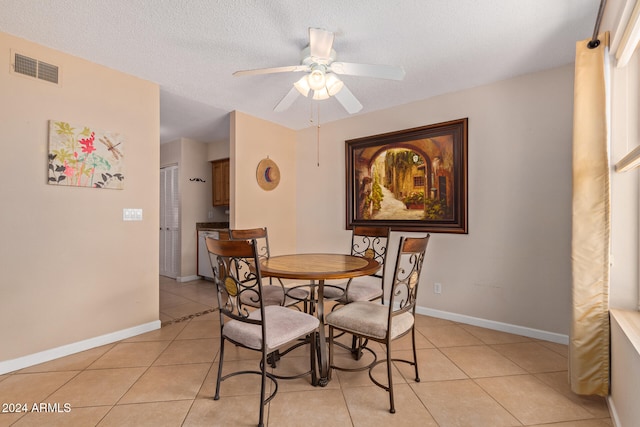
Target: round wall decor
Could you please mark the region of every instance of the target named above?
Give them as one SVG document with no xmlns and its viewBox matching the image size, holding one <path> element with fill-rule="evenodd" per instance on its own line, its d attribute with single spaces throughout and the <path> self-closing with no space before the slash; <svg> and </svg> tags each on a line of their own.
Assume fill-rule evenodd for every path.
<svg viewBox="0 0 640 427">
<path fill-rule="evenodd" d="M 272 190 L 278 186 L 280 179 L 280 174 L 279 169 L 276 163 L 272 159 L 266 158 L 259 162 L 256 172 L 256 177 L 258 184 L 263 190 L 268 191 Z"/>
</svg>

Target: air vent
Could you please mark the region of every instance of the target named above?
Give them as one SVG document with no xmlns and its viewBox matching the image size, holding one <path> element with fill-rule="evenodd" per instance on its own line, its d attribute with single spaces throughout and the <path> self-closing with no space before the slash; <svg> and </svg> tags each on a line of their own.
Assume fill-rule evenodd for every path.
<svg viewBox="0 0 640 427">
<path fill-rule="evenodd" d="M 22 55 L 15 53 L 15 59 L 14 72 L 43 80 L 53 83 L 58 84 L 59 72 L 59 67 Z"/>
</svg>

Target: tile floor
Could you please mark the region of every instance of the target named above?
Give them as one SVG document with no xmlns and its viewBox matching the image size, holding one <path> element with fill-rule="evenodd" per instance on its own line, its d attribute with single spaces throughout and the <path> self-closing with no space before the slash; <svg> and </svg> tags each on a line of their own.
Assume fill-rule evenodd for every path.
<svg viewBox="0 0 640 427">
<path fill-rule="evenodd" d="M 336 371 L 327 388 L 312 388 L 308 378 L 279 382 L 279 392 L 266 409 L 266 426 L 468 426 L 489 427 L 512 426 L 599 427 L 613 426 L 604 398 L 576 397 L 567 386 L 567 347 L 560 345 L 424 316 L 417 316 L 418 352 L 421 383 L 414 382 L 409 365 L 397 364 L 394 379 L 397 413 L 389 414 L 387 393 L 371 384 L 366 372 L 350 373 Z M 0 426 L 251 426 L 257 423 L 259 382 L 257 376 L 236 376 L 223 383 L 220 401 L 213 401 L 219 341 L 218 319 L 215 312 L 194 316 L 196 312 L 209 311 L 215 304 L 210 282 L 177 283 L 171 280 L 161 279 L 161 329 L 115 343 L 0 376 L 0 403 L 26 403 L 29 407 L 36 402 L 59 403 L 60 412 L 0 413 Z M 257 368 L 257 353 L 228 346 L 225 357 L 225 369 Z M 281 361 L 278 369 L 302 369 L 309 359 L 303 348 L 290 353 Z M 408 339 L 401 339 L 394 352 L 399 356 L 407 356 L 410 348 Z M 354 362 L 344 353 L 335 360 L 345 364 Z M 65 412 L 64 404 L 70 404 L 70 411 Z"/>
</svg>

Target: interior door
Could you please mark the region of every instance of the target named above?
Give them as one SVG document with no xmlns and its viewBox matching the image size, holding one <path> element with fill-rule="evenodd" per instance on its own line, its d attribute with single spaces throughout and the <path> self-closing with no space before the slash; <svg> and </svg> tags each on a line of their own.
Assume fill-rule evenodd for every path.
<svg viewBox="0 0 640 427">
<path fill-rule="evenodd" d="M 179 273 L 180 250 L 179 203 L 178 174 L 178 166 L 161 167 L 160 176 L 160 237 L 159 244 L 160 248 L 159 261 L 159 274 L 176 279 Z"/>
</svg>

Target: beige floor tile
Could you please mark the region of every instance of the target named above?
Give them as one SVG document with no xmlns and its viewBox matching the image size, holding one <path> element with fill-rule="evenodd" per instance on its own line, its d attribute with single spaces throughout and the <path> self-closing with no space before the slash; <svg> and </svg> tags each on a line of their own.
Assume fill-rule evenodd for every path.
<svg viewBox="0 0 640 427">
<path fill-rule="evenodd" d="M 122 342 L 131 342 L 154 341 L 171 341 L 177 337 L 183 329 L 187 326 L 188 322 L 179 322 L 161 326 L 161 328 L 142 334 L 129 338 Z"/>
<path fill-rule="evenodd" d="M 419 349 L 417 353 L 419 375 L 422 382 L 453 380 L 468 378 L 466 374 L 459 368 L 438 349 Z M 415 383 L 415 376 L 414 367 L 404 363 L 396 363 L 396 366 L 408 383 Z M 394 357 L 411 360 L 412 356 L 410 351 L 394 353 Z"/>
<path fill-rule="evenodd" d="M 537 342 L 541 345 L 567 358 L 568 358 L 568 345 L 551 342 L 539 340 Z"/>
<path fill-rule="evenodd" d="M 118 403 L 120 404 L 190 399 L 194 399 L 202 385 L 210 367 L 210 364 L 191 364 L 187 365 L 163 366 L 149 368 L 142 376 L 127 392 Z"/>
<path fill-rule="evenodd" d="M 0 413 L 0 427 L 6 427 L 14 425 L 16 422 L 27 415 L 26 413 L 18 413 L 12 412 L 10 413 Z"/>
<path fill-rule="evenodd" d="M 568 364 L 567 358 L 564 357 L 536 342 L 525 343 L 505 344 L 491 345 L 492 348 L 512 361 L 530 373 L 554 372 L 567 370 Z"/>
<path fill-rule="evenodd" d="M 159 319 L 163 325 L 167 322 L 174 320 L 175 319 L 171 316 L 160 311 L 159 315 Z"/>
<path fill-rule="evenodd" d="M 173 318 L 179 318 L 208 310 L 212 308 L 212 307 L 198 302 L 191 301 L 175 306 L 161 309 L 161 312 Z"/>
<path fill-rule="evenodd" d="M 270 402 L 269 421 L 269 426 L 288 427 L 298 427 L 302 425 L 306 427 L 347 426 L 352 426 L 351 418 L 341 390 L 335 389 L 316 388 L 309 391 L 285 393 L 278 392 L 275 398 Z"/>
<path fill-rule="evenodd" d="M 62 371 L 56 372 L 13 374 L 0 383 L 0 403 L 25 403 L 29 406 L 35 403 L 42 402 L 58 389 L 78 375 L 79 371 Z"/>
<path fill-rule="evenodd" d="M 79 407 L 107 405 L 114 405 L 140 377 L 144 373 L 147 368 L 116 368 L 112 369 L 88 370 L 82 372 L 46 399 L 52 402 L 70 403 L 72 408 Z"/>
<path fill-rule="evenodd" d="M 311 367 L 311 362 L 309 354 L 294 357 L 289 354 L 282 357 L 277 363 L 276 369 L 269 369 L 269 372 L 282 376 L 296 376 L 304 373 L 310 371 Z M 289 379 L 277 379 L 279 388 L 278 387 L 279 392 L 289 392 L 301 390 L 304 391 L 308 391 L 312 385 L 311 375 L 309 374 L 299 378 Z M 332 388 L 339 387 L 339 384 L 331 384 Z M 295 353 L 299 354 L 303 353 Z"/>
<path fill-rule="evenodd" d="M 583 420 L 581 421 L 574 421 L 557 423 L 547 424 L 542 424 L 532 425 L 528 427 L 613 427 L 609 420 Z"/>
<path fill-rule="evenodd" d="M 259 417 L 259 395 L 253 395 L 251 396 L 239 396 L 222 398 L 216 401 L 208 397 L 200 397 L 195 400 L 182 426 L 185 427 L 256 427 Z M 269 411 L 269 404 L 264 409 L 265 426 L 269 424 L 267 423 Z M 277 426 L 277 424 L 270 425 Z"/>
<path fill-rule="evenodd" d="M 416 314 L 415 320 L 417 328 L 418 327 L 444 326 L 451 326 L 459 324 L 449 320 L 437 318 L 429 316 Z"/>
<path fill-rule="evenodd" d="M 485 344 L 504 344 L 508 343 L 531 342 L 533 339 L 524 336 L 512 334 L 500 331 L 492 330 L 471 325 L 459 325 L 465 330 L 481 340 Z"/>
<path fill-rule="evenodd" d="M 561 372 L 537 374 L 535 376 L 543 382 L 551 387 L 575 403 L 579 404 L 596 418 L 609 418 L 609 409 L 605 398 L 600 396 L 584 396 L 575 394 L 571 391 L 568 379 L 568 373 L 565 371 Z"/>
<path fill-rule="evenodd" d="M 259 351 L 252 350 L 235 345 L 229 341 L 225 341 L 224 354 L 224 358 L 225 362 L 232 360 L 253 360 L 258 361 L 261 357 Z M 216 348 L 216 360 L 218 359 L 219 355 L 219 343 Z M 218 343 L 221 341 L 216 339 Z"/>
<path fill-rule="evenodd" d="M 428 427 L 437 427 L 437 424 L 422 402 L 418 398 L 411 388 L 406 384 L 396 384 L 394 388 L 394 398 L 396 413 L 392 415 L 389 411 L 390 405 L 388 392 L 376 386 L 359 387 L 349 388 L 343 391 L 349 412 L 354 426 L 370 427 L 403 426 L 411 427 L 415 426 Z"/>
<path fill-rule="evenodd" d="M 440 427 L 461 427 L 474 426 L 501 427 L 520 426 L 519 421 L 493 399 L 472 380 L 458 380 L 452 381 L 421 383 L 412 383 L 411 387 L 427 408 Z"/>
<path fill-rule="evenodd" d="M 220 315 L 218 311 L 213 311 L 215 312 L 209 312 L 205 314 L 203 314 L 199 316 L 194 316 L 191 320 L 191 322 L 202 321 L 209 321 L 213 320 L 219 324 Z"/>
<path fill-rule="evenodd" d="M 178 306 L 186 303 L 193 302 L 191 299 L 186 298 L 183 296 L 161 290 L 159 293 L 159 301 L 160 309 L 163 310 Z"/>
<path fill-rule="evenodd" d="M 100 420 L 104 417 L 111 408 L 110 406 L 100 406 L 96 407 L 73 408 L 67 413 L 61 413 L 33 412 L 28 414 L 13 425 L 16 427 L 43 427 L 41 426 L 54 427 L 83 426 L 94 426 L 98 424 Z"/>
<path fill-rule="evenodd" d="M 334 370 L 333 373 L 334 378 L 337 378 L 340 384 L 343 389 L 355 387 L 369 386 L 373 384 L 369 376 L 369 369 L 353 372 L 346 371 Z M 372 371 L 373 377 L 382 384 L 388 384 L 386 363 L 379 363 Z M 397 384 L 405 383 L 407 382 L 405 378 L 398 369 L 396 364 L 392 363 L 392 383 Z M 366 363 L 370 363 L 370 358 L 364 356 L 360 365 L 365 365 Z M 341 358 L 333 362 L 340 366 L 344 366 L 348 363 L 340 362 Z M 352 357 L 346 356 L 343 361 L 353 361 Z M 359 363 L 354 361 L 353 365 Z"/>
<path fill-rule="evenodd" d="M 568 421 L 575 420 L 590 419 L 594 417 L 579 405 L 572 402 L 561 394 L 557 392 L 532 375 L 513 376 L 477 379 L 477 383 L 498 402 L 525 425 Z"/>
<path fill-rule="evenodd" d="M 248 395 L 258 395 L 260 392 L 261 380 L 261 376 L 257 374 L 243 374 L 234 376 L 228 378 L 221 383 L 220 393 L 221 399 L 226 397 Z M 258 360 L 255 360 L 225 361 L 223 365 L 223 375 L 241 371 L 260 371 Z M 199 392 L 197 397 L 213 398 L 215 394 L 216 381 L 218 368 L 218 364 L 216 361 L 211 367 Z M 267 378 L 266 383 L 267 391 L 271 390 L 272 382 Z"/>
<path fill-rule="evenodd" d="M 523 374 L 527 372 L 494 350 L 487 346 L 466 346 L 464 347 L 452 347 L 439 349 L 441 352 L 451 360 L 463 371 L 471 378 L 487 377 Z"/>
<path fill-rule="evenodd" d="M 409 334 L 392 342 L 391 346 L 392 350 L 401 350 L 412 349 L 412 340 L 410 332 Z M 422 334 L 416 329 L 416 349 L 427 348 L 434 348 L 434 345 Z"/>
<path fill-rule="evenodd" d="M 438 326 L 418 327 L 418 331 L 423 335 L 438 348 L 445 347 L 475 345 L 481 345 L 482 341 L 477 338 L 458 325 L 451 325 L 447 326 Z"/>
<path fill-rule="evenodd" d="M 122 342 L 117 344 L 102 356 L 89 366 L 89 369 L 97 369 L 127 367 L 135 367 L 150 366 L 167 347 L 171 343 L 168 341 L 150 341 L 148 342 Z"/>
<path fill-rule="evenodd" d="M 219 339 L 193 339 L 189 340 L 174 340 L 157 359 L 153 366 L 182 364 L 197 363 L 212 363 L 219 350 Z"/>
<path fill-rule="evenodd" d="M 116 405 L 98 425 L 98 427 L 140 427 L 177 426 L 181 426 L 192 404 L 192 400 L 173 401 L 145 403 L 121 405 Z"/>
<path fill-rule="evenodd" d="M 197 322 L 192 320 L 188 322 L 186 326 L 177 337 L 178 340 L 187 339 L 210 338 L 220 338 L 220 324 L 216 318 L 206 320 Z"/>
<path fill-rule="evenodd" d="M 75 370 L 82 370 L 86 368 L 115 346 L 117 344 L 109 344 L 63 357 L 27 368 L 26 368 L 18 372 L 22 373 L 45 372 Z"/>
</svg>

